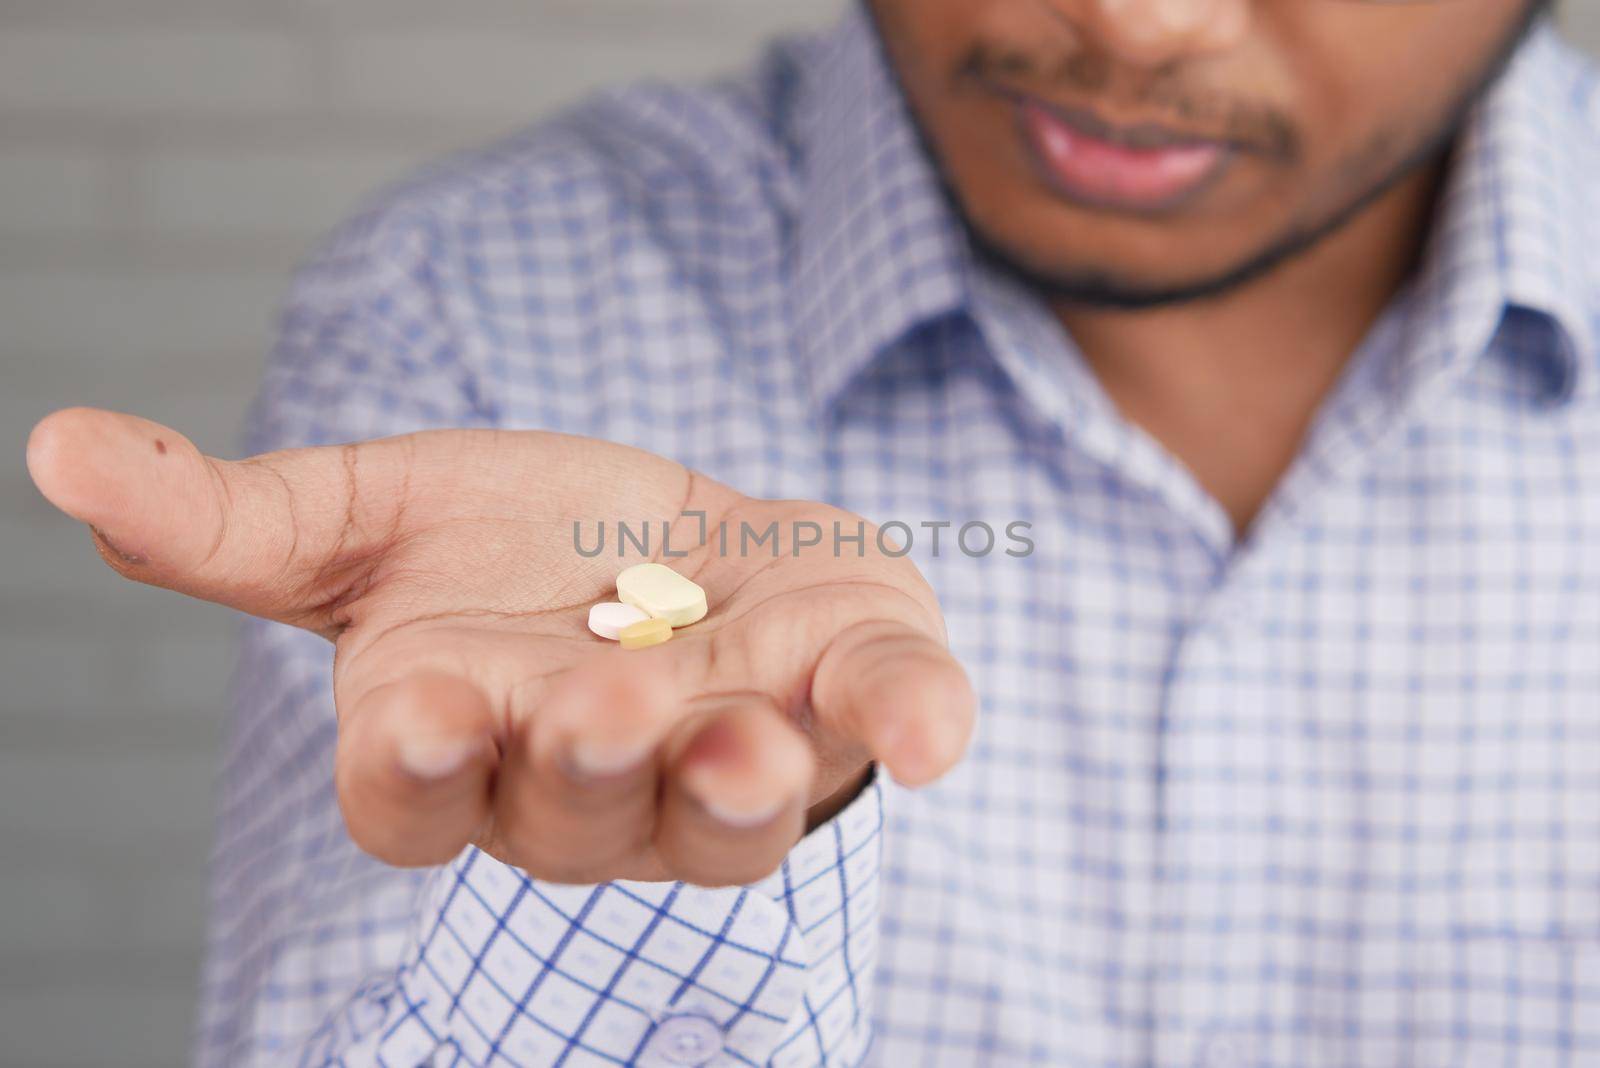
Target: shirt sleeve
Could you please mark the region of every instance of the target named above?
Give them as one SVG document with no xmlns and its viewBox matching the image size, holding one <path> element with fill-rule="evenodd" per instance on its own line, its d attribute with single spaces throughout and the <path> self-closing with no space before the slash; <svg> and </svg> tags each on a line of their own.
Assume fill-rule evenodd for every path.
<svg viewBox="0 0 1600 1068">
<path fill-rule="evenodd" d="M 774 875 L 749 887 L 711 889 L 679 883 L 618 882 L 586 887 L 543 883 L 472 848 L 445 867 L 419 872 L 391 869 L 361 854 L 346 835 L 331 784 L 336 727 L 331 692 L 331 649 L 320 637 L 251 620 L 234 684 L 234 717 L 213 878 L 213 908 L 197 1064 L 855 1065 L 864 1058 L 870 1032 L 868 999 L 877 953 L 877 903 L 884 790 L 875 777 L 845 811 L 804 838 Z M 358 440 L 435 427 L 496 425 L 496 410 L 450 326 L 449 288 L 436 277 L 449 252 L 428 220 L 387 216 L 357 221 L 300 275 L 248 426 L 247 452 Z"/>
<path fill-rule="evenodd" d="M 368 1064 L 685 1065 L 860 1065 L 870 1037 L 869 993 L 877 952 L 877 915 L 884 790 L 876 777 L 844 811 L 800 841 L 776 874 L 750 887 L 711 889 L 680 883 L 615 882 L 598 886 L 548 885 L 472 848 L 432 879 L 404 965 L 384 992 L 354 1004 L 330 1025 L 327 1050 L 314 1063 Z"/>
</svg>

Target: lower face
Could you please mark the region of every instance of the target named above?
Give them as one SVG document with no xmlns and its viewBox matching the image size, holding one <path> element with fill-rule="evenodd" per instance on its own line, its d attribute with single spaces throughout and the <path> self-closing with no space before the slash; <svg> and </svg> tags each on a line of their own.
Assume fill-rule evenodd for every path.
<svg viewBox="0 0 1600 1068">
<path fill-rule="evenodd" d="M 1019 269 L 1046 282 L 1063 297 L 1123 304 L 1157 303 L 1206 290 L 1297 247 L 1429 157 L 1525 27 L 1538 0 L 1439 0 L 1383 3 L 1352 0 L 1257 0 L 1236 37 L 1189 55 L 1179 49 L 1141 66 L 1119 58 L 1103 24 L 1076 14 L 1093 0 L 872 0 L 878 27 L 922 131 L 976 236 Z"/>
</svg>

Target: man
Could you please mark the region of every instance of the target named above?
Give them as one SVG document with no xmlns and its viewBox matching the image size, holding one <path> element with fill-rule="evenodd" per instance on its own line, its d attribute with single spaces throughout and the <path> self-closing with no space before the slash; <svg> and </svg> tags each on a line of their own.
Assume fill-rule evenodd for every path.
<svg viewBox="0 0 1600 1068">
<path fill-rule="evenodd" d="M 173 431 L 127 416 L 73 409 L 41 423 L 29 446 L 34 477 L 123 574 L 275 619 L 249 630 L 224 803 L 200 1057 L 202 1064 L 1573 1065 L 1600 1060 L 1600 194 L 1595 71 L 1562 44 L 1530 0 L 875 0 L 826 35 L 777 47 L 753 75 L 708 89 L 622 91 L 412 183 L 342 232 L 299 283 L 252 427 L 253 461 L 207 461 Z M 712 616 L 647 652 L 602 648 L 582 625 L 623 564 L 595 536 L 621 522 L 657 531 L 645 553 L 705 585 Z M 299 448 L 427 430 L 346 448 Z"/>
</svg>

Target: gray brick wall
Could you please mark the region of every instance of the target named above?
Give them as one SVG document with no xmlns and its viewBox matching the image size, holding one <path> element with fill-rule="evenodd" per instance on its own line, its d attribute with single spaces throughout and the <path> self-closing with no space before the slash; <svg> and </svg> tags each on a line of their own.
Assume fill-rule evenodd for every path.
<svg viewBox="0 0 1600 1068">
<path fill-rule="evenodd" d="M 0 1065 L 163 1067 L 183 1060 L 201 935 L 212 775 L 229 653 L 227 613 L 122 583 L 95 563 L 87 534 L 53 514 L 27 484 L 20 445 L 32 421 L 61 404 L 90 403 L 136 411 L 181 427 L 209 451 L 230 454 L 288 271 L 310 241 L 375 185 L 436 153 L 492 137 L 590 86 L 643 74 L 688 76 L 734 64 L 774 29 L 824 22 L 838 3 L 781 4 L 774 0 L 202 0 L 0 0 L 0 423 L 13 457 L 0 470 L 0 858 Z M 1569 3 L 1580 36 L 1600 44 L 1600 9 Z"/>
</svg>

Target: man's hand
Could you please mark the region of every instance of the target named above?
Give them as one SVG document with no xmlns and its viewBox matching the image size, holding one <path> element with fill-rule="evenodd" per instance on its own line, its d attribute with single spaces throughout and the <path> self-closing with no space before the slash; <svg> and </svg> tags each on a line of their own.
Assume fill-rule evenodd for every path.
<svg viewBox="0 0 1600 1068">
<path fill-rule="evenodd" d="M 874 759 L 905 784 L 926 784 L 962 755 L 973 727 L 975 699 L 965 673 L 947 651 L 937 599 L 911 562 L 882 555 L 868 524 L 864 551 L 832 552 L 834 522 L 853 536 L 860 519 L 819 503 L 754 500 L 653 454 L 601 441 L 547 433 L 480 430 L 432 431 L 338 447 L 290 450 L 230 463 L 205 456 L 177 432 L 134 416 L 71 408 L 45 418 L 30 435 L 27 465 L 46 498 L 93 529 L 99 552 L 119 574 L 317 632 L 335 643 L 334 696 L 340 720 L 335 784 L 354 841 L 399 866 L 444 863 L 470 842 L 541 879 L 569 882 L 680 879 L 707 885 L 751 882 L 774 870 L 805 829 L 849 801 Z M 628 652 L 587 632 L 588 606 L 614 597 L 615 573 L 641 556 L 616 557 L 616 522 L 651 523 L 653 555 L 659 556 L 662 521 L 673 523 L 669 564 L 707 589 L 710 615 L 660 647 Z M 741 524 L 761 533 L 776 521 L 783 539 L 776 559 L 768 542 L 741 556 Z M 821 526 L 823 545 L 793 555 L 790 531 L 807 520 Z M 606 552 L 587 559 L 574 546 L 573 523 L 582 523 L 586 550 L 606 524 Z M 704 512 L 709 538 L 699 546 L 700 521 L 682 513 Z M 726 554 L 715 532 L 727 523 Z"/>
</svg>

